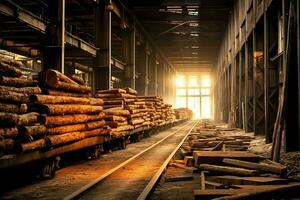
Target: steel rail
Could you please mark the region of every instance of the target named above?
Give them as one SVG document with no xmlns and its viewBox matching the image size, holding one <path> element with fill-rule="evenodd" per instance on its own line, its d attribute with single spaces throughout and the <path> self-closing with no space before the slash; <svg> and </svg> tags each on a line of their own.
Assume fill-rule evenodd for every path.
<svg viewBox="0 0 300 200">
<path fill-rule="evenodd" d="M 170 137 L 174 135 L 183 129 L 191 124 L 191 122 L 181 127 L 173 132 L 169 134 L 165 137 L 142 151 L 128 159 L 117 166 L 110 170 L 93 181 L 87 184 L 70 194 L 63 198 L 65 200 L 70 200 L 77 199 L 82 196 L 88 191 L 91 189 L 106 178 L 127 164 L 140 156 L 151 149 L 155 147 Z M 192 122 L 195 123 L 192 128 L 198 123 Z M 190 131 L 187 133 L 190 133 L 191 129 Z"/>
</svg>

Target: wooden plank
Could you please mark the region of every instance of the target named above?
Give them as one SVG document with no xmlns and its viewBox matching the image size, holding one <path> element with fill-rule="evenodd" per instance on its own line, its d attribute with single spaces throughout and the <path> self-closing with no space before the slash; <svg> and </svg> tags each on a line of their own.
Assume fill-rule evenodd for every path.
<svg viewBox="0 0 300 200">
<path fill-rule="evenodd" d="M 190 181 L 194 180 L 194 177 L 191 175 L 180 175 L 176 176 L 166 176 L 165 178 L 165 182 L 170 182 L 185 181 Z"/>
<path fill-rule="evenodd" d="M 288 183 L 288 180 L 286 179 L 281 178 L 265 177 L 259 177 L 253 176 L 255 177 L 243 177 L 227 175 L 223 175 L 225 176 L 211 176 L 210 179 L 216 182 L 229 185 L 271 185 L 284 184 Z"/>
<path fill-rule="evenodd" d="M 222 164 L 222 160 L 225 158 L 233 158 L 248 161 L 259 162 L 257 161 L 262 160 L 262 157 L 259 156 L 252 153 L 241 151 L 224 151 L 226 152 L 220 151 L 194 151 L 193 154 L 193 156 L 195 160 L 195 166 L 197 166 L 201 164 Z"/>
<path fill-rule="evenodd" d="M 227 158 L 223 159 L 223 162 L 227 164 L 239 167 L 242 167 L 248 169 L 252 169 L 257 170 L 274 173 L 279 174 L 284 174 L 286 171 L 287 170 L 286 167 L 278 167 L 273 165 L 267 164 L 263 164 L 250 162 L 233 159 L 230 159 Z"/>
<path fill-rule="evenodd" d="M 254 190 L 240 189 L 208 189 L 206 190 L 195 190 L 193 191 L 194 195 L 194 199 L 204 200 L 208 200 L 220 197 L 237 194 L 244 193 L 252 192 Z"/>
<path fill-rule="evenodd" d="M 199 168 L 202 170 L 207 171 L 221 173 L 231 174 L 245 176 L 254 176 L 259 174 L 259 172 L 255 170 L 250 170 L 242 168 L 233 167 L 223 166 L 216 165 L 204 164 L 200 164 Z"/>
</svg>

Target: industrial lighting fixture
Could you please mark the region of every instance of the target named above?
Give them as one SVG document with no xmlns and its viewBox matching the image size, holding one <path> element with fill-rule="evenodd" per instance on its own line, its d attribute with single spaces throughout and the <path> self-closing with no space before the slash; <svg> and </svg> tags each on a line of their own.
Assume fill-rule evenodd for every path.
<svg viewBox="0 0 300 200">
<path fill-rule="evenodd" d="M 108 0 L 110 1 L 107 1 L 107 3 L 105 7 L 106 10 L 112 12 L 114 10 L 114 6 L 112 2 L 112 0 Z"/>
<path fill-rule="evenodd" d="M 128 28 L 128 24 L 126 23 L 125 16 L 125 11 L 123 6 L 122 16 L 120 24 L 120 28 L 124 30 Z"/>
</svg>

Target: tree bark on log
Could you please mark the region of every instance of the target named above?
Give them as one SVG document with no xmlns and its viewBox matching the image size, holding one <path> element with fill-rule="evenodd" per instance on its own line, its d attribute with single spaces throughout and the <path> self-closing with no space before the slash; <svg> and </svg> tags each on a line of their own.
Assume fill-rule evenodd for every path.
<svg viewBox="0 0 300 200">
<path fill-rule="evenodd" d="M 107 115 L 114 115 L 125 116 L 129 116 L 130 114 L 131 113 L 127 110 L 119 109 L 107 109 L 102 111 Z"/>
<path fill-rule="evenodd" d="M 42 136 L 46 134 L 47 130 L 47 128 L 43 125 L 34 125 L 32 126 L 24 126 L 20 128 L 20 130 L 23 134 L 33 136 L 33 137 L 38 136 Z"/>
<path fill-rule="evenodd" d="M 110 133 L 110 135 L 117 138 L 120 137 L 128 135 L 130 131 L 119 131 L 111 130 Z"/>
<path fill-rule="evenodd" d="M 105 110 L 108 109 L 114 108 L 117 109 L 115 108 L 120 109 L 124 109 L 123 105 L 103 105 L 103 107 Z"/>
<path fill-rule="evenodd" d="M 120 131 L 127 131 L 132 130 L 135 128 L 131 125 L 126 125 L 124 126 L 120 126 L 116 128 L 110 129 L 113 131 L 119 132 Z"/>
<path fill-rule="evenodd" d="M 47 134 L 50 135 L 57 135 L 65 133 L 74 132 L 82 131 L 86 130 L 90 130 L 93 129 L 98 128 L 105 125 L 105 121 L 103 120 L 99 121 L 96 121 L 85 123 L 71 125 L 61 126 L 49 128 L 47 130 Z"/>
<path fill-rule="evenodd" d="M 8 91 L 1 91 L 0 89 L 0 100 L 8 102 L 12 103 L 11 102 L 23 103 L 28 102 L 28 96 L 26 94 L 22 94 L 14 92 Z"/>
<path fill-rule="evenodd" d="M 127 118 L 123 116 L 109 115 L 105 115 L 104 119 L 107 121 L 122 122 L 128 121 L 127 120 Z"/>
<path fill-rule="evenodd" d="M 58 146 L 64 144 L 73 142 L 78 141 L 84 139 L 85 135 L 83 132 L 70 132 L 72 133 L 67 133 L 59 135 L 49 136 L 48 137 L 50 141 L 52 146 Z"/>
<path fill-rule="evenodd" d="M 27 78 L 22 78 L 10 77 L 0 76 L 0 85 L 8 86 L 13 87 L 32 87 L 37 86 L 37 84 L 38 82 L 34 80 L 31 80 Z"/>
<path fill-rule="evenodd" d="M 110 131 L 109 129 L 102 128 L 98 128 L 96 129 L 85 131 L 83 132 L 85 137 L 85 138 L 97 136 L 102 135 L 108 135 Z"/>
<path fill-rule="evenodd" d="M 13 127 L 9 128 L 0 128 L 0 136 L 4 137 L 5 138 L 13 138 L 17 136 L 18 134 L 18 129 L 16 127 Z"/>
<path fill-rule="evenodd" d="M 75 75 L 73 75 L 69 77 L 71 78 L 71 79 L 80 85 L 84 85 L 85 84 L 83 78 L 80 77 Z"/>
<path fill-rule="evenodd" d="M 0 74 L 3 75 L 11 77 L 18 77 L 22 76 L 22 71 L 18 69 L 13 66 L 2 61 L 0 61 Z"/>
<path fill-rule="evenodd" d="M 19 117 L 18 122 L 18 126 L 22 126 L 31 125 L 39 122 L 39 113 L 33 112 L 29 112 L 31 113 L 21 114 L 23 115 L 18 115 Z"/>
<path fill-rule="evenodd" d="M 97 91 L 97 94 L 113 94 L 126 93 L 126 90 L 118 88 L 117 89 L 105 90 L 101 90 Z"/>
<path fill-rule="evenodd" d="M 26 104 L 17 105 L 15 104 L 10 104 L 0 103 L 0 112 L 5 112 L 14 113 L 21 114 L 26 113 L 28 108 Z"/>
<path fill-rule="evenodd" d="M 89 86 L 78 85 L 76 82 L 76 85 L 74 84 L 58 81 L 54 83 L 48 83 L 47 81 L 47 86 L 51 88 L 65 91 L 69 92 L 82 93 L 87 93 L 91 92 L 91 87 Z"/>
<path fill-rule="evenodd" d="M 0 92 L 11 92 L 18 93 L 26 95 L 36 94 L 40 94 L 42 92 L 40 88 L 38 87 L 23 87 L 19 88 L 13 87 L 4 86 L 0 86 Z"/>
<path fill-rule="evenodd" d="M 97 97 L 102 98 L 121 98 L 119 97 L 128 98 L 135 98 L 136 96 L 130 94 L 122 93 L 107 93 L 109 94 L 105 93 L 101 94 L 103 93 L 98 93 L 94 95 L 96 96 L 94 97 L 99 98 Z"/>
<path fill-rule="evenodd" d="M 132 125 L 140 124 L 144 122 L 144 119 L 131 119 L 130 122 Z"/>
<path fill-rule="evenodd" d="M 128 125 L 128 122 L 126 121 L 122 122 L 112 121 L 106 121 L 106 125 L 110 126 L 112 128 L 116 128 L 122 126 Z"/>
<path fill-rule="evenodd" d="M 40 95 L 31 95 L 30 94 L 29 99 L 31 103 L 49 104 L 90 104 L 90 100 L 87 98 L 72 97 L 62 96 L 41 95 Z"/>
<path fill-rule="evenodd" d="M 89 97 L 89 94 L 77 93 L 68 92 L 56 90 L 48 89 L 44 91 L 46 92 L 45 93 L 49 95 L 56 96 L 61 96 L 76 97 Z"/>
<path fill-rule="evenodd" d="M 63 82 L 71 84 L 78 85 L 78 83 L 77 83 L 68 77 L 64 75 L 58 71 L 57 70 L 49 69 L 42 73 L 45 73 L 45 77 L 44 81 L 48 84 L 53 85 L 57 83 L 58 82 Z"/>
<path fill-rule="evenodd" d="M 104 100 L 104 105 L 123 105 L 124 103 L 124 101 L 122 100 Z"/>
<path fill-rule="evenodd" d="M 122 88 L 127 92 L 125 93 L 136 95 L 139 93 L 137 91 L 129 87 L 125 87 L 127 88 Z"/>
<path fill-rule="evenodd" d="M 98 98 L 89 98 L 91 106 L 92 105 L 100 105 L 100 106 L 104 105 L 104 101 L 102 99 Z"/>
<path fill-rule="evenodd" d="M 203 171 L 209 171 L 225 173 L 230 174 L 244 176 L 256 176 L 260 173 L 258 171 L 254 170 L 249 170 L 241 168 L 233 167 L 222 166 L 206 164 L 200 164 L 199 168 Z"/>
<path fill-rule="evenodd" d="M 74 114 L 83 114 L 90 113 L 101 112 L 103 109 L 103 107 L 101 106 L 79 105 L 64 104 L 66 105 L 60 104 L 36 104 L 38 105 L 34 105 L 29 109 L 32 111 L 38 111 L 41 113 L 51 115 L 55 115 Z"/>
<path fill-rule="evenodd" d="M 44 140 L 46 139 L 39 139 L 31 142 L 25 143 L 20 144 L 21 151 L 24 152 L 28 152 L 42 149 L 46 147 L 47 145 L 46 141 Z"/>
<path fill-rule="evenodd" d="M 91 115 L 85 114 L 76 114 L 60 116 L 41 116 L 43 123 L 47 126 L 51 125 L 52 126 L 59 126 L 73 124 L 82 123 L 90 121 L 97 121 L 103 119 L 105 115 L 103 112 L 99 112 L 101 113 Z"/>
</svg>

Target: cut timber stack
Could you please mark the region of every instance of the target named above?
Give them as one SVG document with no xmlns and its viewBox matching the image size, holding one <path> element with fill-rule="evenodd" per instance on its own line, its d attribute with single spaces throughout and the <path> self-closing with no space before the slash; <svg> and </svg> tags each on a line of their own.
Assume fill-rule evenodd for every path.
<svg viewBox="0 0 300 200">
<path fill-rule="evenodd" d="M 105 118 L 106 124 L 110 126 L 111 130 L 110 133 L 112 137 L 116 137 L 116 138 L 124 136 L 130 133 L 134 128 L 129 122 L 129 118 L 131 114 L 131 112 L 127 109 L 125 109 L 127 103 L 136 101 L 135 100 L 136 95 L 136 91 L 132 89 L 129 88 L 125 89 L 120 89 L 104 90 L 100 90 L 95 94 L 95 98 L 102 98 L 104 103 L 104 108 Z"/>
<path fill-rule="evenodd" d="M 85 138 L 90 137 L 108 134 L 109 130 L 105 125 L 103 109 L 103 99 L 90 98 L 88 93 L 92 90 L 89 86 L 82 85 L 83 82 L 75 81 L 55 70 L 48 70 L 40 73 L 40 83 L 43 88 L 43 90 L 46 94 L 31 95 L 29 98 L 31 105 L 29 109 L 40 113 L 43 124 L 46 128 L 47 139 L 52 147 L 54 147 L 81 140 Z M 31 151 L 38 148 L 42 148 L 41 144 L 31 143 L 33 144 L 23 147 L 26 150 Z"/>
<path fill-rule="evenodd" d="M 181 120 L 184 119 L 191 119 L 193 114 L 191 110 L 187 108 L 178 108 L 174 110 L 176 118 L 177 119 Z"/>
<path fill-rule="evenodd" d="M 28 106 L 28 96 L 32 94 L 37 94 L 41 93 L 41 89 L 37 85 L 38 82 L 29 77 L 25 77 L 21 71 L 22 63 L 4 57 L 0 57 L 0 122 L 1 126 L 0 131 L 0 154 L 6 154 L 15 152 L 20 150 L 20 146 L 28 144 L 28 142 L 39 142 L 41 137 L 43 139 L 45 132 L 45 127 L 38 123 L 38 113 L 33 112 L 29 113 Z"/>
</svg>

